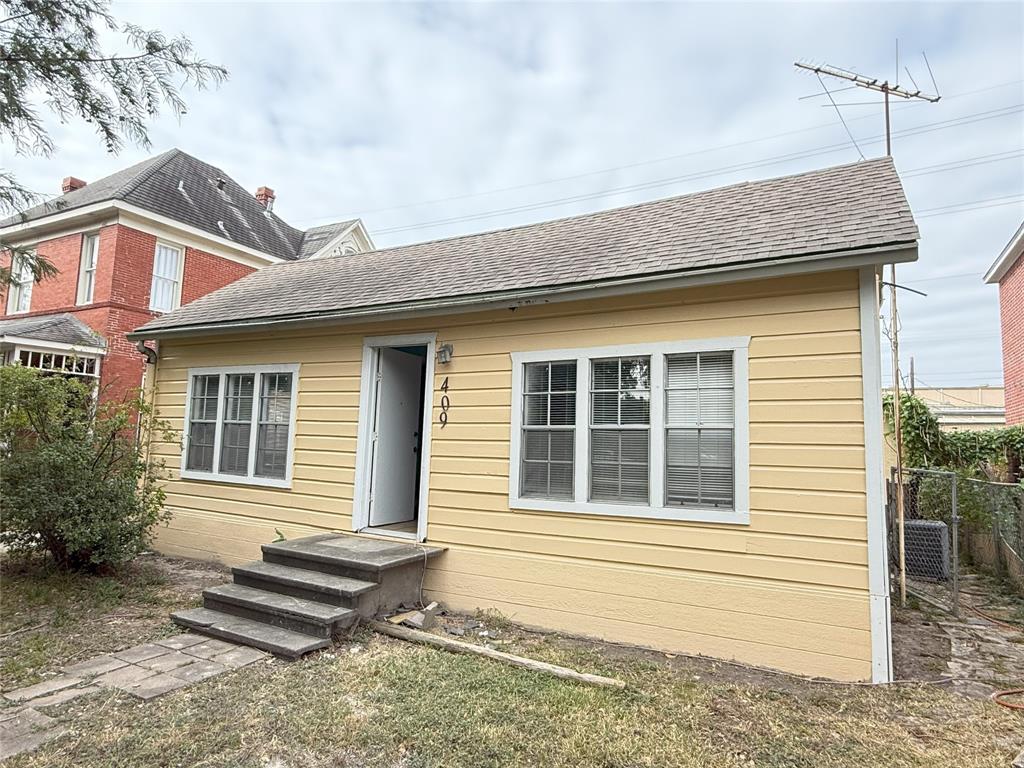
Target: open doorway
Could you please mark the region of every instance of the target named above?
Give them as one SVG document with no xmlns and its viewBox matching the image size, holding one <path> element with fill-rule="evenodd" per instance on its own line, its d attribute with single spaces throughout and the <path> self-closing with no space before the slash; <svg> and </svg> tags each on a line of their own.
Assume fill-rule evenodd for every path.
<svg viewBox="0 0 1024 768">
<path fill-rule="evenodd" d="M 353 529 L 420 540 L 425 538 L 427 479 L 429 460 L 430 401 L 431 393 L 426 383 L 432 380 L 434 337 L 425 335 L 365 340 L 362 378 L 355 504 L 353 511 Z"/>
</svg>

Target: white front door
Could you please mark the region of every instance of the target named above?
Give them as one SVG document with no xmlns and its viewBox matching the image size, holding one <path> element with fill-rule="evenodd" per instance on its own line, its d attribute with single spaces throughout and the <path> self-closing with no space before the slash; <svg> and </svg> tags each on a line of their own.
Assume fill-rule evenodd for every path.
<svg viewBox="0 0 1024 768">
<path fill-rule="evenodd" d="M 424 357 L 384 346 L 377 351 L 378 372 L 375 423 L 376 438 L 374 447 L 370 495 L 369 525 L 380 526 L 415 520 L 417 508 L 417 482 L 420 463 L 419 446 L 420 442 L 422 386 Z"/>
</svg>

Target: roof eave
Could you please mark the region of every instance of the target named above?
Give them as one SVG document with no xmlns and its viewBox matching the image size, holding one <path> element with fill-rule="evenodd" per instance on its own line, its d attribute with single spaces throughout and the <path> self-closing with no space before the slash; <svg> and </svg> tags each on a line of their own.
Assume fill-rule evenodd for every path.
<svg viewBox="0 0 1024 768">
<path fill-rule="evenodd" d="M 580 284 L 572 284 L 373 306 L 284 317 L 272 317 L 146 330 L 142 327 L 126 335 L 129 340 L 153 340 L 201 335 L 230 333 L 248 330 L 330 324 L 364 320 L 369 317 L 396 319 L 401 317 L 445 314 L 454 311 L 476 311 L 492 308 L 580 300 L 584 299 L 739 281 L 804 273 L 831 271 L 883 264 L 911 262 L 917 259 L 917 241 L 904 241 L 866 248 L 751 263 L 728 265 Z"/>
<path fill-rule="evenodd" d="M 1003 249 L 999 256 L 986 273 L 983 281 L 988 284 L 998 283 L 1024 252 L 1024 223 L 1023 221 L 1010 240 Z"/>
</svg>

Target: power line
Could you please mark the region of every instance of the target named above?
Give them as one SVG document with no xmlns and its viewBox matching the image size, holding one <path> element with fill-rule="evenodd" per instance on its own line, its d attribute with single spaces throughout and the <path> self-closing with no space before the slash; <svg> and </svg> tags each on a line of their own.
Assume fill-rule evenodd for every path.
<svg viewBox="0 0 1024 768">
<path fill-rule="evenodd" d="M 782 163 L 829 154 L 849 148 L 846 142 L 834 144 L 692 173 L 588 193 L 584 193 L 471 214 L 467 214 L 374 230 L 376 234 L 385 234 L 485 219 L 512 213 L 528 212 L 553 206 L 585 201 L 619 193 L 637 191 L 667 186 L 684 181 L 691 181 L 723 175 L 730 172 L 750 170 Z M 1024 104 L 1017 104 L 904 129 L 893 134 L 897 136 L 911 136 L 960 126 L 1020 113 Z M 860 140 L 865 144 L 881 143 L 884 135 Z"/>
<path fill-rule="evenodd" d="M 1013 159 L 1017 159 L 1024 156 L 1024 149 L 1019 148 L 1014 150 L 969 158 L 912 169 L 900 173 L 902 178 L 909 178 L 934 173 L 954 170 Z"/>
<path fill-rule="evenodd" d="M 319 216 L 298 221 L 308 223 L 330 219 L 340 216 L 366 216 L 372 214 L 461 200 L 548 185 L 637 168 L 749 145 L 808 132 L 834 127 L 837 123 L 829 122 L 755 138 L 686 152 L 576 174 L 486 190 L 363 210 L 354 214 L 350 211 L 344 213 Z M 955 99 L 1008 87 L 1022 83 L 1022 78 L 945 96 L 945 100 Z M 894 112 L 921 106 L 921 103 L 908 103 L 896 106 Z M 849 122 L 870 119 L 871 115 L 851 118 Z"/>
<path fill-rule="evenodd" d="M 915 214 L 915 218 L 926 218 L 963 213 L 967 212 L 1000 207 L 1011 205 L 1018 205 L 1024 202 L 1024 196 L 1018 196 L 1014 199 L 1008 200 L 1001 202 L 992 202 L 985 204 L 974 205 L 971 203 L 963 203 L 962 206 L 971 206 L 969 207 L 959 207 L 947 206 L 948 210 L 940 210 L 935 212 L 920 212 Z M 983 201 L 973 201 L 980 203 Z M 928 211 L 933 209 L 924 209 Z"/>
<path fill-rule="evenodd" d="M 913 284 L 917 283 L 939 281 L 957 278 L 974 277 L 983 277 L 985 273 L 981 272 L 974 272 L 972 273 L 962 273 L 910 280 L 904 279 L 900 282 Z"/>
<path fill-rule="evenodd" d="M 1022 197 L 1022 193 L 1014 193 L 1014 194 L 981 199 L 950 204 L 929 208 L 919 210 L 918 213 L 928 213 L 953 208 L 958 208 L 962 206 L 1001 201 L 1008 200 L 1014 201 Z"/>
</svg>

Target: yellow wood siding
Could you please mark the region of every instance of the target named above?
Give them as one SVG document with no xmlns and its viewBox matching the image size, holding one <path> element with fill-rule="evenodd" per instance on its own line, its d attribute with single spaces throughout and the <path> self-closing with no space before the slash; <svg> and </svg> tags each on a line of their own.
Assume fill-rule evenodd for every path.
<svg viewBox="0 0 1024 768">
<path fill-rule="evenodd" d="M 293 487 L 289 490 L 175 479 L 166 488 L 175 519 L 158 537 L 163 551 L 236 563 L 259 556 L 259 544 L 276 538 L 275 528 L 290 538 L 327 530 L 350 531 L 363 337 L 429 331 L 455 347 L 453 362 L 435 369 L 427 540 L 450 550 L 432 563 L 425 582 L 429 595 L 458 609 L 495 608 L 525 623 L 674 651 L 705 654 L 842 679 L 870 678 L 864 443 L 857 272 L 848 271 L 548 305 L 400 321 L 162 342 L 155 397 L 159 414 L 181 430 L 189 367 L 278 363 L 300 363 Z M 750 335 L 750 525 L 647 520 L 509 509 L 508 467 L 511 408 L 511 352 Z M 449 422 L 443 430 L 437 425 L 441 380 L 449 378 Z M 181 446 L 154 445 L 176 479 Z"/>
</svg>

